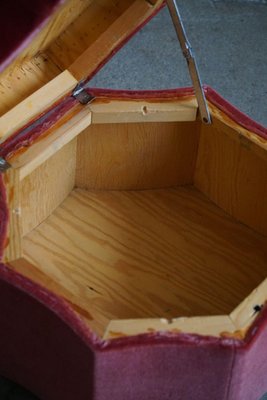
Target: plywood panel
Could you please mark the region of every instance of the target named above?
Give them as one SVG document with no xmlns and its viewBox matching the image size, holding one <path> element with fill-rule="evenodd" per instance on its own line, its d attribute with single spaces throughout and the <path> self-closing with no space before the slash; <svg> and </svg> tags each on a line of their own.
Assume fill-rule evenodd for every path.
<svg viewBox="0 0 267 400">
<path fill-rule="evenodd" d="M 25 235 L 33 229 L 49 216 L 60 204 L 63 201 L 73 188 L 74 184 L 76 157 L 76 141 L 75 139 L 65 146 L 49 159 L 36 169 L 21 182 L 21 201 L 22 223 L 22 234 Z"/>
<path fill-rule="evenodd" d="M 232 138 L 228 131 L 232 129 L 221 124 L 208 126 L 202 125 L 195 177 L 195 185 L 213 201 L 237 219 L 267 236 L 267 159 L 257 154 L 254 150 L 254 144 L 236 132 L 232 132 Z"/>
<path fill-rule="evenodd" d="M 110 98 L 103 98 L 95 99 L 90 105 L 92 113 L 92 124 L 117 123 L 151 122 L 162 122 L 195 121 L 198 108 L 196 100 L 193 96 L 192 98 L 183 98 L 177 99 L 156 101 L 142 100 L 117 100 Z"/>
<path fill-rule="evenodd" d="M 0 109 L 0 116 L 29 96 L 59 74 L 66 68 L 61 68 L 60 65 L 52 61 L 51 57 L 43 52 L 46 47 L 57 38 L 59 34 L 65 30 L 72 21 L 76 19 L 78 15 L 84 11 L 93 0 L 66 0 L 50 18 L 49 22 L 45 26 L 30 44 L 14 62 L 0 75 L 0 94 L 1 98 Z"/>
<path fill-rule="evenodd" d="M 22 51 L 11 65 L 1 74 L 0 79 L 4 77 L 10 73 L 13 69 L 20 66 L 25 60 L 29 60 L 39 52 L 45 49 L 54 39 L 58 37 L 62 31 L 64 31 L 67 27 L 93 0 L 66 0 L 60 4 L 46 22 L 44 27 L 35 35 L 29 43 L 27 47 Z"/>
<path fill-rule="evenodd" d="M 68 93 L 76 86 L 77 82 L 68 71 L 65 71 L 57 77 L 16 106 L 0 118 L 0 143 L 8 138 L 10 135 L 29 123 L 32 120 L 40 115 L 65 95 Z"/>
<path fill-rule="evenodd" d="M 21 256 L 21 239 L 22 223 L 20 202 L 21 200 L 20 186 L 19 175 L 19 170 L 11 168 L 5 172 L 3 179 L 6 191 L 6 196 L 8 204 L 8 223 L 7 230 L 6 243 L 4 252 L 3 257 L 3 261 L 6 262 L 11 261 Z"/>
<path fill-rule="evenodd" d="M 71 112 L 66 114 L 63 118 L 45 132 L 45 134 L 28 147 L 26 151 L 18 151 L 18 153 L 13 154 L 9 161 L 14 168 L 19 168 L 20 172 L 20 180 L 22 180 L 33 171 L 59 151 L 63 147 L 79 135 L 81 131 L 82 131 L 90 125 L 91 121 L 91 113 L 88 106 L 78 104 L 72 108 Z"/>
<path fill-rule="evenodd" d="M 109 321 L 113 319 L 151 318 L 165 318 L 170 319 L 181 316 L 215 315 L 228 313 L 246 297 L 266 276 L 267 251 L 266 239 L 243 225 L 236 222 L 192 187 L 171 189 L 130 192 L 87 192 L 77 188 L 48 219 L 23 239 L 23 255 L 36 269 L 26 270 L 22 272 L 42 283 L 41 271 L 46 277 L 46 285 L 53 285 L 51 289 L 67 298 L 96 331 L 103 334 Z"/>
<path fill-rule="evenodd" d="M 44 54 L 40 54 L 33 58 L 16 66 L 7 74 L 0 78 L 0 94 L 1 98 L 0 109 L 0 116 L 4 114 L 19 103 L 25 99 L 62 72 L 60 68 L 52 62 Z"/>
<path fill-rule="evenodd" d="M 198 124 L 194 123 L 152 123 L 92 125 L 79 136 L 77 147 L 77 163 L 76 186 L 89 189 L 137 189 L 167 187 L 183 184 L 188 184 L 192 182 L 198 143 Z"/>
<path fill-rule="evenodd" d="M 48 56 L 62 69 L 66 69 L 89 47 L 95 42 L 102 33 L 106 31 L 109 27 L 131 4 L 135 0 L 94 0 L 83 12 L 51 45 L 47 51 Z"/>
<path fill-rule="evenodd" d="M 122 320 L 114 320 L 110 322 L 104 336 L 105 339 L 112 339 L 125 336 L 131 336 L 145 333 L 162 332 L 166 332 L 176 333 L 183 332 L 202 335 L 210 335 L 220 337 L 226 332 L 235 332 L 236 328 L 229 316 L 225 316 L 198 317 L 184 318 L 179 318 L 171 320 L 151 318 L 144 319 Z"/>
</svg>

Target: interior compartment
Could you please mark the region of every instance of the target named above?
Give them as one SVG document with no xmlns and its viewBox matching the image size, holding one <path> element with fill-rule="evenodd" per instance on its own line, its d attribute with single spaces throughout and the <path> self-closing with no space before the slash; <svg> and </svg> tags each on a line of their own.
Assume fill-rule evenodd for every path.
<svg viewBox="0 0 267 400">
<path fill-rule="evenodd" d="M 262 199 L 267 190 L 267 161 L 265 156 L 248 143 L 244 144 L 235 131 L 215 119 L 211 126 L 201 125 L 197 122 L 174 122 L 92 125 L 20 181 L 21 233 L 22 258 L 10 262 L 13 267 L 63 297 L 88 323 L 92 329 L 102 336 L 110 320 L 140 318 L 173 318 L 189 316 L 228 314 L 266 278 L 267 256 L 266 236 L 267 230 L 267 205 Z"/>
</svg>

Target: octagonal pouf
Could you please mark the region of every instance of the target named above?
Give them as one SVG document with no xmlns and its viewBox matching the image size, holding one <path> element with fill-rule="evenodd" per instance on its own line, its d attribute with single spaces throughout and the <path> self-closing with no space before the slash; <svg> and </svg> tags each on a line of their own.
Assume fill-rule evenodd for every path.
<svg viewBox="0 0 267 400">
<path fill-rule="evenodd" d="M 75 0 L 40 2 L 31 7 L 21 0 L 21 13 L 17 13 L 18 25 L 25 23 L 20 36 L 6 41 L 1 61 L 0 176 L 0 363 L 0 374 L 24 386 L 42 400 L 126 400 L 176 400 L 180 399 L 253 400 L 263 399 L 267 391 L 267 311 L 265 306 L 267 295 L 266 269 L 267 261 L 267 130 L 237 110 L 210 87 L 203 87 L 212 120 L 211 124 L 202 123 L 192 87 L 158 91 L 119 91 L 90 88 L 89 80 L 114 53 L 164 5 L 164 1 L 128 0 L 121 1 L 97 0 L 79 1 Z M 1 6 L 7 21 L 14 18 L 8 6 Z"/>
</svg>

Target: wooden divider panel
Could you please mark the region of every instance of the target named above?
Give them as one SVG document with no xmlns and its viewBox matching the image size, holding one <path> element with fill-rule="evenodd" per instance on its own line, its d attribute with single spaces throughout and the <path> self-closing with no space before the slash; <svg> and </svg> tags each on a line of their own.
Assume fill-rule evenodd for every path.
<svg viewBox="0 0 267 400">
<path fill-rule="evenodd" d="M 6 192 L 6 196 L 8 204 L 8 225 L 7 230 L 6 243 L 4 252 L 3 257 L 3 261 L 6 262 L 14 260 L 20 257 L 22 252 L 21 245 L 22 218 L 21 217 L 21 196 L 19 174 L 19 170 L 11 168 L 5 172 L 4 177 L 4 181 Z"/>
<path fill-rule="evenodd" d="M 31 231 L 49 216 L 61 203 L 68 195 L 74 187 L 75 170 L 76 160 L 76 139 L 74 139 L 37 168 L 29 175 L 24 178 L 21 183 L 21 201 L 22 223 L 22 234 L 24 235 Z"/>
<path fill-rule="evenodd" d="M 195 185 L 213 201 L 219 206 L 235 218 L 259 232 L 267 236 L 267 158 L 263 157 L 254 150 L 255 145 L 237 132 L 221 123 L 215 121 L 211 126 L 203 125 L 201 130 L 195 177 Z"/>
<path fill-rule="evenodd" d="M 180 123 L 147 123 L 91 125 L 79 136 L 77 146 L 77 162 L 76 187 L 97 190 L 111 189 L 117 190 L 159 188 L 192 183 L 199 136 L 197 122 L 182 122 Z"/>
</svg>

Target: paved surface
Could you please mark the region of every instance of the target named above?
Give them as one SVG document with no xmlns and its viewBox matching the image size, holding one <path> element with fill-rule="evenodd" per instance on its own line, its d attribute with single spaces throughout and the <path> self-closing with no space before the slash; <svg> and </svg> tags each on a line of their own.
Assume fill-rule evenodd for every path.
<svg viewBox="0 0 267 400">
<path fill-rule="evenodd" d="M 178 0 L 180 10 L 189 39 L 196 55 L 203 83 L 210 85 L 229 101 L 263 125 L 267 126 L 267 1 L 223 0 Z M 186 64 L 183 58 L 169 14 L 167 9 L 163 10 L 116 55 L 92 81 L 92 86 L 131 89 L 151 89 L 170 88 L 191 85 Z"/>
<path fill-rule="evenodd" d="M 210 85 L 240 109 L 267 127 L 267 0 L 239 0 L 178 0 L 181 12 L 190 42 L 196 54 L 203 82 Z M 127 44 L 92 81 L 92 86 L 131 89 L 160 89 L 178 87 L 190 85 L 186 64 L 182 56 L 170 18 L 166 8 Z M 0 400 L 35 400 L 32 395 L 0 378 Z"/>
</svg>

